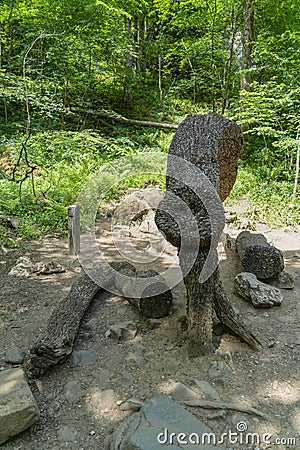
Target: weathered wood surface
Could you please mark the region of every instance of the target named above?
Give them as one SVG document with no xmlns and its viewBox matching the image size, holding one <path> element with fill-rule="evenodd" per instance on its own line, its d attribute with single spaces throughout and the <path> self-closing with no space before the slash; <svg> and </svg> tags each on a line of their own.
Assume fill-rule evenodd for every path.
<svg viewBox="0 0 300 450">
<path fill-rule="evenodd" d="M 258 279 L 266 280 L 277 276 L 284 270 L 284 262 L 283 253 L 277 248 L 269 244 L 266 238 L 261 234 L 255 234 L 248 231 L 243 231 L 237 236 L 236 243 L 236 248 L 237 252 L 245 271 L 255 274 Z"/>
<path fill-rule="evenodd" d="M 29 360 L 27 362 L 27 367 L 32 374 L 37 376 L 45 372 L 51 367 L 65 361 L 72 351 L 74 342 L 79 329 L 80 323 L 90 304 L 97 292 L 101 289 L 88 275 L 84 274 L 73 283 L 68 296 L 61 301 L 54 309 L 48 321 L 47 331 L 41 335 L 36 343 L 30 350 Z"/>
<path fill-rule="evenodd" d="M 228 120 L 217 114 L 188 116 L 179 127 L 170 146 L 167 172 L 166 195 L 160 204 L 156 214 L 155 220 L 158 227 L 165 235 L 167 240 L 180 250 L 181 246 L 181 235 L 179 223 L 184 224 L 184 230 L 190 238 L 191 250 L 194 244 L 194 231 L 191 227 L 191 221 L 187 220 L 186 211 L 181 205 L 182 201 L 187 205 L 197 223 L 198 231 L 200 236 L 198 253 L 192 268 L 186 273 L 189 262 L 189 252 L 178 252 L 188 297 L 187 313 L 190 354 L 194 356 L 212 351 L 212 318 L 214 309 L 222 321 L 253 348 L 258 349 L 259 344 L 256 338 L 241 324 L 236 316 L 222 287 L 218 269 L 212 270 L 211 276 L 203 283 L 199 283 L 199 277 L 206 261 L 211 244 L 216 247 L 217 243 L 212 243 L 211 219 L 203 202 L 195 192 L 184 183 L 169 174 L 173 156 L 183 158 L 194 165 L 204 173 L 219 194 L 221 201 L 225 200 L 232 188 L 236 179 L 238 159 L 241 153 L 243 140 L 240 128 L 233 122 Z M 165 213 L 175 202 L 175 215 Z M 213 192 L 208 190 L 205 194 L 207 200 L 213 199 Z M 187 179 L 195 176 L 187 174 Z"/>
<path fill-rule="evenodd" d="M 115 280 L 115 284 L 121 295 L 125 297 L 130 304 L 137 308 L 141 315 L 148 318 L 161 318 L 169 315 L 172 304 L 172 294 L 165 281 L 159 274 L 159 273 L 153 270 L 144 270 L 146 271 L 137 270 L 130 264 L 126 262 L 126 266 L 120 267 L 119 272 L 124 275 L 131 277 L 142 278 L 156 277 L 153 283 L 146 287 L 139 298 L 135 298 L 131 296 L 130 284 L 126 285 L 126 283 L 121 284 L 117 277 Z M 160 292 L 154 296 L 154 292 Z"/>
<path fill-rule="evenodd" d="M 68 209 L 68 233 L 69 253 L 71 255 L 75 255 L 80 253 L 80 206 L 77 204 L 73 204 L 75 205 L 71 205 Z"/>
</svg>

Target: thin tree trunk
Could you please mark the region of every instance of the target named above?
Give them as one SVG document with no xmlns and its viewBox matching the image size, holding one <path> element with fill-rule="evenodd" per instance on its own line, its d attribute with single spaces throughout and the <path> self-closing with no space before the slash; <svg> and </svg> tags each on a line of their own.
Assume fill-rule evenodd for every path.
<svg viewBox="0 0 300 450">
<path fill-rule="evenodd" d="M 252 47 L 253 36 L 254 26 L 254 13 L 253 4 L 252 0 L 245 0 L 244 19 L 243 47 L 242 50 L 242 70 L 241 89 L 248 92 L 251 81 L 251 75 L 250 70 L 252 65 L 251 61 Z"/>
<path fill-rule="evenodd" d="M 296 171 L 295 175 L 294 188 L 292 198 L 292 204 L 294 204 L 296 199 L 297 192 L 299 179 L 300 161 L 300 135 L 298 135 L 298 147 L 296 161 Z"/>
<path fill-rule="evenodd" d="M 161 56 L 160 54 L 158 60 L 159 64 L 158 79 L 158 83 L 160 99 L 160 107 L 162 110 L 163 101 L 162 84 L 162 75 L 161 77 L 162 69 L 162 61 Z"/>
<path fill-rule="evenodd" d="M 133 57 L 130 52 L 129 49 L 126 55 L 125 66 L 126 75 L 125 73 L 123 101 L 125 108 L 130 108 L 132 101 L 132 90 L 131 92 L 132 85 L 132 81 L 133 61 Z M 132 42 L 132 36 L 131 21 L 129 18 L 125 18 L 125 24 L 127 39 L 128 43 Z"/>
</svg>

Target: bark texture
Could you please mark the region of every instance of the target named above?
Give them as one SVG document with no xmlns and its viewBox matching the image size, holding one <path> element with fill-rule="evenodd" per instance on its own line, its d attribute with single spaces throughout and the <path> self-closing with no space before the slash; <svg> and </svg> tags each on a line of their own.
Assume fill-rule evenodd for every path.
<svg viewBox="0 0 300 450">
<path fill-rule="evenodd" d="M 210 188 L 205 188 L 201 199 L 189 182 L 196 175 L 192 172 L 186 176 L 187 183 L 181 182 L 171 169 L 172 163 L 172 156 L 182 158 L 198 168 L 210 181 L 215 189 L 219 194 L 221 201 L 225 200 L 232 188 L 236 179 L 238 159 L 241 153 L 243 140 L 240 128 L 234 123 L 217 114 L 188 116 L 179 127 L 170 146 L 167 172 L 166 195 L 160 204 L 156 214 L 155 220 L 158 227 L 165 235 L 167 240 L 179 249 L 179 259 L 188 296 L 187 313 L 190 353 L 194 356 L 212 351 L 212 320 L 214 309 L 222 322 L 230 328 L 253 348 L 257 349 L 259 344 L 255 337 L 240 323 L 233 310 L 225 293 L 220 280 L 218 268 L 213 269 L 209 279 L 199 284 L 199 277 L 209 254 L 209 248 L 213 247 L 214 258 L 217 258 L 216 242 L 212 240 L 212 216 L 216 211 L 208 213 L 206 205 L 211 203 L 215 195 Z M 190 270 L 187 269 L 190 263 L 189 259 L 190 251 L 181 252 L 182 240 L 182 229 L 192 252 L 197 244 L 196 258 Z M 188 216 L 184 203 L 192 214 Z M 195 231 L 195 222 L 198 227 Z M 199 183 L 202 189 L 201 179 Z M 197 230 L 199 237 L 197 241 Z"/>
<path fill-rule="evenodd" d="M 73 345 L 79 329 L 80 323 L 92 300 L 96 294 L 101 288 L 85 274 L 77 280 L 73 284 L 67 297 L 62 300 L 53 311 L 49 319 L 47 329 L 45 333 L 41 335 L 36 343 L 31 349 L 28 361 L 26 362 L 27 370 L 35 376 L 38 376 L 45 372 L 51 367 L 57 364 L 63 363 L 73 350 Z"/>
</svg>

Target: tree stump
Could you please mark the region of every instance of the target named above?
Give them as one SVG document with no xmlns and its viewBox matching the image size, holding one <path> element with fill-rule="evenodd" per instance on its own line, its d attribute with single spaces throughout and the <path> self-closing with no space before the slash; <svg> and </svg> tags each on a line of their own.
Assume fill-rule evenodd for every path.
<svg viewBox="0 0 300 450">
<path fill-rule="evenodd" d="M 212 326 L 213 312 L 215 311 L 221 322 L 225 324 L 253 348 L 259 349 L 259 341 L 248 331 L 235 314 L 225 293 L 221 282 L 217 263 L 211 265 L 211 273 L 204 281 L 198 282 L 210 253 L 211 261 L 217 261 L 217 242 L 214 228 L 218 228 L 219 238 L 224 225 L 224 208 L 220 213 L 220 200 L 224 201 L 230 192 L 236 179 L 238 159 L 242 151 L 243 136 L 240 128 L 234 123 L 217 114 L 188 116 L 180 125 L 169 148 L 166 184 L 166 193 L 157 210 L 155 220 L 158 227 L 170 243 L 178 248 L 179 259 L 187 292 L 187 314 L 190 354 L 196 356 L 212 351 Z M 180 172 L 188 170 L 184 182 Z M 192 171 L 191 164 L 198 169 L 198 176 Z M 209 181 L 209 185 L 203 181 L 203 173 Z M 202 195 L 196 193 L 198 183 Z M 190 260 L 193 252 L 195 256 L 192 265 Z M 186 160 L 191 165 L 185 165 Z M 185 248 L 182 252 L 183 241 Z"/>
<path fill-rule="evenodd" d="M 248 231 L 243 231 L 237 236 L 236 243 L 236 248 L 237 252 L 245 271 L 255 274 L 258 279 L 265 280 L 278 276 L 284 269 L 284 264 L 283 253 L 277 248 L 269 244 L 266 238 L 261 234 L 255 234 Z"/>
</svg>

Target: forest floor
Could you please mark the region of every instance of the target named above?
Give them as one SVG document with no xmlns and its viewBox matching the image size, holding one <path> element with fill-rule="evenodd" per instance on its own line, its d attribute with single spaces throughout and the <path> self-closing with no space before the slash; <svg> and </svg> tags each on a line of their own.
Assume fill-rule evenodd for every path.
<svg viewBox="0 0 300 450">
<path fill-rule="evenodd" d="M 185 311 L 185 290 L 182 281 L 173 290 L 174 297 L 171 315 L 156 322 L 143 319 L 127 301 L 115 294 L 100 292 L 94 299 L 84 319 L 75 344 L 75 350 L 86 350 L 97 354 L 97 360 L 81 366 L 72 356 L 62 365 L 53 369 L 38 379 L 37 383 L 40 393 L 38 401 L 42 416 L 35 426 L 2 445 L 3 450 L 53 450 L 69 448 L 73 450 L 102 450 L 108 437 L 118 422 L 125 418 L 130 412 L 120 410 L 119 403 L 132 396 L 142 401 L 158 394 L 170 394 L 171 379 L 189 385 L 193 379 L 207 380 L 224 402 L 246 403 L 272 415 L 274 420 L 269 422 L 255 416 L 228 410 L 223 414 L 214 416 L 211 410 L 188 407 L 190 411 L 203 421 L 218 435 L 231 429 L 235 431 L 236 420 L 244 420 L 249 431 L 262 434 L 271 433 L 273 442 L 278 436 L 282 444 L 256 447 L 280 449 L 300 448 L 300 247 L 299 230 L 271 228 L 263 224 L 255 223 L 256 231 L 264 233 L 268 240 L 284 251 L 286 270 L 296 278 L 294 290 L 282 290 L 284 299 L 281 306 L 268 309 L 256 309 L 234 293 L 234 278 L 242 269 L 234 252 L 226 251 L 220 246 L 220 261 L 221 274 L 226 290 L 231 296 L 233 304 L 252 331 L 263 343 L 262 352 L 255 352 L 226 330 L 219 338 L 219 344 L 214 354 L 192 359 L 188 358 L 186 337 L 180 326 L 180 319 Z M 76 258 L 68 255 L 68 240 L 49 235 L 39 240 L 29 242 L 1 257 L 0 268 L 1 315 L 0 320 L 0 366 L 7 368 L 12 366 L 4 362 L 5 352 L 11 347 L 19 347 L 26 352 L 34 344 L 39 334 L 45 330 L 52 308 L 68 293 L 71 283 L 80 275 L 81 269 Z M 64 273 L 17 278 L 7 275 L 18 258 L 27 255 L 35 262 L 55 259 L 67 269 Z M 117 343 L 105 334 L 111 325 L 134 321 L 139 331 L 134 339 Z M 100 229 L 98 240 L 101 250 L 113 258 L 114 254 L 111 248 L 111 236 L 108 220 L 98 222 Z M 106 408 L 97 400 L 99 393 L 109 389 L 114 390 L 115 400 Z M 176 251 L 168 250 L 165 263 L 176 262 Z M 229 224 L 226 231 L 234 238 L 241 231 Z M 78 381 L 76 392 L 70 395 L 70 381 Z M 285 444 L 288 438 L 298 438 L 297 445 Z M 240 450 L 254 447 L 237 444 L 231 447 Z M 240 212 L 238 208 L 231 207 L 230 210 Z"/>
</svg>

